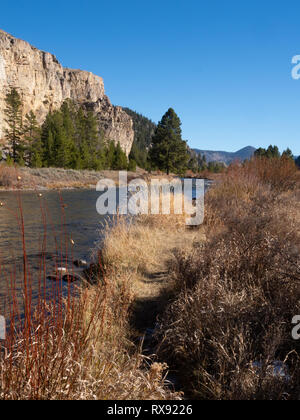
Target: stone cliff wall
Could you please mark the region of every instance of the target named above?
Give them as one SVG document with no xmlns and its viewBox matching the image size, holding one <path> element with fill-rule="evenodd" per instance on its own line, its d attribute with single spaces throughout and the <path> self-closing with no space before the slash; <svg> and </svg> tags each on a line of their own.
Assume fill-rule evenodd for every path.
<svg viewBox="0 0 300 420">
<path fill-rule="evenodd" d="M 21 95 L 24 104 L 23 111 L 24 115 L 31 110 L 36 114 L 39 124 L 43 122 L 48 112 L 60 107 L 64 100 L 69 98 L 91 110 L 97 114 L 100 127 L 107 138 L 120 143 L 124 151 L 129 155 L 134 136 L 132 120 L 121 108 L 113 106 L 105 94 L 103 79 L 89 72 L 64 68 L 52 54 L 41 51 L 22 40 L 17 39 L 5 32 L 0 30 L 0 140 L 4 138 L 5 118 L 4 114 L 6 93 L 14 86 Z"/>
</svg>

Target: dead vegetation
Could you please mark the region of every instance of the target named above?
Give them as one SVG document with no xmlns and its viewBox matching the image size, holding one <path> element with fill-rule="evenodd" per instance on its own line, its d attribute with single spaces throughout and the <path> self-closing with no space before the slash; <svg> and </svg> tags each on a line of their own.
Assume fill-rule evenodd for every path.
<svg viewBox="0 0 300 420">
<path fill-rule="evenodd" d="M 175 374 L 186 397 L 205 399 L 300 399 L 300 355 L 299 343 L 291 338 L 291 318 L 300 312 L 300 289 L 299 233 L 300 211 L 299 174 L 289 162 L 282 162 L 274 169 L 270 162 L 254 161 L 244 166 L 234 164 L 207 194 L 205 224 L 197 229 L 186 229 L 184 216 L 140 216 L 132 223 L 119 217 L 107 230 L 104 240 L 95 252 L 95 260 L 102 255 L 96 270 L 101 281 L 95 286 L 90 286 L 82 291 L 80 298 L 64 304 L 66 309 L 59 321 L 52 324 L 38 316 L 31 325 L 31 334 L 25 331 L 13 337 L 2 356 L 0 367 L 1 381 L 0 396 L 4 399 L 165 399 L 182 398 L 182 394 L 174 393 L 166 382 L 167 363 Z M 157 321 L 155 335 L 160 363 L 144 357 L 135 337 L 142 336 L 146 328 L 154 328 Z M 48 308 L 53 317 L 56 312 Z"/>
<path fill-rule="evenodd" d="M 30 277 L 24 275 L 24 308 L 28 307 L 24 322 L 13 327 L 2 349 L 0 360 L 0 399 L 126 399 L 157 399 L 161 400 L 181 399 L 181 394 L 174 392 L 166 380 L 168 366 L 143 355 L 140 342 L 133 344 L 130 320 L 133 303 L 138 293 L 136 289 L 137 273 L 143 273 L 157 259 L 159 250 L 158 245 L 159 237 L 153 242 L 149 227 L 144 231 L 141 226 L 131 227 L 119 219 L 107 235 L 102 253 L 95 252 L 95 271 L 98 281 L 92 286 L 87 286 L 81 289 L 78 297 L 70 295 L 60 302 L 45 300 L 41 291 L 37 310 L 31 307 Z M 10 290 L 12 322 L 15 318 L 17 305 L 14 291 Z M 60 285 L 58 281 L 53 287 L 55 297 L 60 293 Z M 145 254 L 144 260 L 140 261 L 135 255 L 138 251 Z M 23 258 L 26 262 L 26 251 Z"/>
<path fill-rule="evenodd" d="M 14 168 L 6 165 L 2 163 L 0 163 L 0 188 L 12 188 L 15 186 L 16 182 L 16 172 Z"/>
<path fill-rule="evenodd" d="M 192 398 L 207 399 L 300 399 L 300 346 L 291 336 L 293 316 L 300 313 L 300 264 L 299 255 L 300 247 L 299 224 L 300 210 L 298 173 L 292 162 L 254 160 L 244 166 L 236 165 L 231 167 L 224 178 L 207 195 L 205 228 L 208 240 L 191 251 L 177 251 L 171 274 L 175 284 L 176 297 L 164 313 L 157 334 L 160 343 L 159 356 L 177 369 L 185 392 Z"/>
<path fill-rule="evenodd" d="M 95 188 L 98 181 L 102 179 L 107 178 L 114 180 L 118 185 L 119 177 L 119 171 L 111 171 L 107 170 L 99 171 L 79 170 L 56 168 L 37 168 L 17 167 L 9 166 L 4 163 L 0 163 L 0 189 L 16 190 L 17 189 L 21 190 L 60 189 L 72 189 Z M 140 168 L 135 172 L 128 172 L 128 180 L 140 177 L 146 177 L 146 172 Z M 15 182 L 15 175 L 16 171 L 21 177 L 22 179 L 19 183 Z"/>
</svg>

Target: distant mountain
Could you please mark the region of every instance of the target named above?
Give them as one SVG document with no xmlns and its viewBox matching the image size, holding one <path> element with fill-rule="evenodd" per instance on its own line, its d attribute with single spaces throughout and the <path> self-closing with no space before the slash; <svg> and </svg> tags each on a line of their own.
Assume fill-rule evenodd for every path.
<svg viewBox="0 0 300 420">
<path fill-rule="evenodd" d="M 223 162 L 227 165 L 236 160 L 243 161 L 246 159 L 250 159 L 253 155 L 256 149 L 257 148 L 251 147 L 253 146 L 248 146 L 236 152 L 213 151 L 194 149 L 193 150 L 198 154 L 205 155 L 207 162 Z"/>
</svg>

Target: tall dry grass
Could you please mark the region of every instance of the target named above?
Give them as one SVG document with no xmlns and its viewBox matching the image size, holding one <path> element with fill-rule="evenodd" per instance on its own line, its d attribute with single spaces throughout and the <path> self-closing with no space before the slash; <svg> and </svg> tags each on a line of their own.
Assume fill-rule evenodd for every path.
<svg viewBox="0 0 300 420">
<path fill-rule="evenodd" d="M 48 400 L 109 399 L 161 399 L 178 398 L 178 394 L 171 393 L 165 382 L 165 366 L 148 361 L 148 366 L 145 366 L 146 359 L 140 353 L 129 341 L 127 335 L 128 309 L 132 296 L 128 292 L 127 285 L 119 281 L 117 286 L 112 283 L 99 287 L 87 288 L 72 304 L 59 319 L 49 323 L 49 317 L 42 319 L 38 316 L 33 322 L 30 336 L 21 332 L 10 339 L 2 355 L 0 363 L 1 380 L 0 399 L 44 399 Z M 53 308 L 48 307 L 48 313 L 53 313 Z"/>
<path fill-rule="evenodd" d="M 3 163 L 0 163 L 0 187 L 9 188 L 13 187 L 16 183 L 16 172 L 15 168 L 7 165 Z"/>
<path fill-rule="evenodd" d="M 71 294 L 70 289 L 65 297 L 61 294 L 62 282 L 59 274 L 53 284 L 53 298 L 44 296 L 42 285 L 46 281 L 45 266 L 41 260 L 40 281 L 38 303 L 35 308 L 32 303 L 32 278 L 27 264 L 26 235 L 23 219 L 21 194 L 19 192 L 19 212 L 16 216 L 20 224 L 23 240 L 23 273 L 24 319 L 20 318 L 20 313 L 15 292 L 15 281 L 13 277 L 7 281 L 10 304 L 10 328 L 5 342 L 1 343 L 0 364 L 0 398 L 5 400 L 12 399 L 56 399 L 60 400 L 97 399 L 179 399 L 180 395 L 171 391 L 166 381 L 166 365 L 155 362 L 143 356 L 140 348 L 135 346 L 130 340 L 129 317 L 129 309 L 134 298 L 132 279 L 125 273 L 106 272 L 100 252 L 94 264 L 94 286 L 86 284 L 79 288 L 77 294 Z M 61 255 L 61 261 L 65 262 L 69 256 Z M 67 242 L 67 236 L 62 225 L 62 232 Z M 69 251 L 65 247 L 63 243 L 64 253 Z M 62 213 L 65 206 L 62 201 Z"/>
<path fill-rule="evenodd" d="M 292 162 L 254 160 L 244 165 L 233 165 L 222 180 L 217 183 L 207 196 L 206 232 L 208 240 L 189 252 L 178 252 L 173 267 L 172 276 L 175 283 L 176 297 L 166 310 L 156 335 L 160 343 L 159 355 L 177 370 L 187 396 L 203 399 L 300 399 L 300 343 L 292 339 L 291 333 L 293 316 L 300 313 L 300 238 L 299 234 L 300 210 L 298 174 Z"/>
</svg>

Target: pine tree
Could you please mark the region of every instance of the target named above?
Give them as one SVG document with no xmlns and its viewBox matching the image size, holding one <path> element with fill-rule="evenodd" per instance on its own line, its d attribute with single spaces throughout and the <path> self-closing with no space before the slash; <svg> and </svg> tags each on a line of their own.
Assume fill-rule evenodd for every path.
<svg viewBox="0 0 300 420">
<path fill-rule="evenodd" d="M 135 160 L 133 159 L 129 159 L 128 167 L 128 171 L 135 172 L 136 172 L 136 169 L 137 165 Z"/>
<path fill-rule="evenodd" d="M 9 127 L 5 131 L 6 138 L 9 142 L 12 149 L 12 158 L 15 163 L 23 163 L 23 157 L 24 151 L 21 143 L 22 133 L 22 102 L 21 98 L 19 94 L 14 87 L 5 97 L 6 107 L 4 111 L 6 117 L 5 121 Z"/>
<path fill-rule="evenodd" d="M 292 149 L 287 148 L 282 154 L 282 158 L 287 159 L 294 160 L 293 154 L 291 150 Z"/>
<path fill-rule="evenodd" d="M 42 128 L 41 140 L 42 148 L 43 166 L 47 167 L 52 166 L 68 168 L 87 169 L 91 170 L 112 169 L 126 169 L 128 165 L 127 157 L 119 144 L 115 145 L 112 141 L 107 142 L 104 137 L 103 133 L 99 132 L 99 128 L 97 118 L 92 112 L 87 112 L 80 108 L 76 107 L 72 101 L 66 100 L 60 110 L 48 114 Z"/>
<path fill-rule="evenodd" d="M 256 157 L 273 158 L 280 158 L 281 155 L 277 146 L 273 146 L 271 145 L 267 148 L 269 149 L 260 148 L 255 151 L 254 156 Z"/>
<path fill-rule="evenodd" d="M 127 169 L 128 164 L 127 157 L 125 153 L 122 149 L 120 145 L 120 142 L 118 142 L 116 147 L 115 148 L 114 157 L 112 165 L 112 169 L 115 170 L 120 170 Z"/>
<path fill-rule="evenodd" d="M 135 160 L 138 166 L 145 169 L 149 168 L 147 160 L 148 156 L 148 150 L 151 144 L 154 133 L 156 128 L 156 124 L 149 119 L 138 113 L 128 108 L 122 108 L 132 119 L 133 123 L 134 136 L 134 140 L 130 154 L 129 158 Z"/>
<path fill-rule="evenodd" d="M 105 150 L 105 154 L 106 156 L 105 163 L 105 167 L 106 169 L 110 169 L 113 167 L 115 155 L 115 145 L 113 141 L 110 141 L 107 146 L 106 144 Z"/>
<path fill-rule="evenodd" d="M 157 168 L 169 174 L 171 171 L 176 173 L 181 174 L 186 170 L 189 157 L 186 142 L 182 140 L 181 133 L 181 123 L 179 118 L 173 109 L 171 107 L 162 118 L 158 125 L 152 140 L 152 146 L 149 153 L 149 156 L 152 167 Z"/>
<path fill-rule="evenodd" d="M 49 113 L 42 128 L 43 161 L 43 165 L 47 167 L 52 166 L 66 168 L 74 168 L 76 164 L 75 147 L 74 143 L 73 132 L 69 118 L 68 112 L 65 109 L 64 112 L 58 111 L 51 113 Z"/>
<path fill-rule="evenodd" d="M 75 146 L 78 153 L 78 167 L 82 169 L 92 169 L 97 170 L 102 169 L 103 165 L 103 157 L 100 151 L 100 140 L 98 124 L 96 116 L 90 112 L 85 113 L 81 107 L 76 114 L 75 129 Z"/>
<path fill-rule="evenodd" d="M 31 110 L 30 113 L 26 114 L 24 124 L 24 136 L 28 161 L 29 166 L 36 168 L 42 166 L 42 154 L 43 154 L 41 138 L 41 130 L 38 124 L 35 114 Z"/>
</svg>

